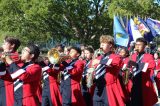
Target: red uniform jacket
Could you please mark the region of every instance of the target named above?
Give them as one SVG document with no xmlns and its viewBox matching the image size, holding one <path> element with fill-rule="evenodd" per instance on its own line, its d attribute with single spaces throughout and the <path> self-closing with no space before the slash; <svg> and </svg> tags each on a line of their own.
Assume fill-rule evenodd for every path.
<svg viewBox="0 0 160 106">
<path fill-rule="evenodd" d="M 126 69 L 128 64 L 129 58 L 128 57 L 124 58 L 122 60 L 122 66 L 121 71 L 119 76 L 119 80 L 117 80 L 121 82 L 117 83 L 122 85 L 118 87 L 122 87 L 123 92 L 121 92 L 121 94 L 125 101 L 128 102 L 130 99 L 130 95 L 132 84 L 132 83 L 131 79 L 129 79 L 127 84 L 124 84 L 123 80 L 124 80 L 125 73 L 123 72 L 125 68 Z M 123 96 L 124 93 L 124 98 Z"/>
<path fill-rule="evenodd" d="M 5 81 L 4 82 L 5 91 L 4 90 L 5 94 L 4 97 L 6 97 L 6 101 L 2 101 L 7 103 L 4 103 L 7 105 L 5 106 L 9 106 L 13 105 L 14 101 L 13 86 L 13 82 L 10 76 L 9 75 L 9 74 L 14 72 L 11 71 L 11 72 L 8 70 L 9 66 L 8 64 L 6 68 L 7 71 L 5 72 L 8 73 L 4 76 L 1 76 L 1 79 Z M 11 59 L 18 64 L 18 66 L 22 67 L 20 66 L 24 65 L 20 62 L 20 58 L 18 52 L 12 52 Z M 8 92 L 5 92 L 6 90 Z"/>
<path fill-rule="evenodd" d="M 120 57 L 118 55 L 114 54 L 110 54 L 109 57 L 108 61 L 103 65 L 106 65 L 104 77 L 105 82 L 104 83 L 103 85 L 103 78 L 101 79 L 102 78 L 97 79 L 95 83 L 96 83 L 96 86 L 94 94 L 93 101 L 97 101 L 97 103 L 98 103 L 97 106 L 102 105 L 100 104 L 98 102 L 102 102 L 103 104 L 103 105 L 116 106 L 125 106 L 124 100 L 123 96 L 124 97 L 123 91 L 119 83 L 118 79 L 118 75 L 122 65 L 122 61 Z M 103 59 L 102 58 L 102 56 L 98 57 L 99 60 Z M 109 63 L 109 60 L 111 60 L 111 63 Z M 106 92 L 104 92 L 104 90 L 105 89 Z M 100 64 L 102 64 L 101 61 Z M 104 87 L 104 89 L 103 88 L 101 87 Z M 102 92 L 104 93 L 101 93 Z"/>
<path fill-rule="evenodd" d="M 127 84 L 126 83 L 127 94 L 129 95 L 131 92 L 132 84 L 132 80 L 130 78 Z M 122 69 L 123 67 L 128 65 L 129 58 L 128 57 L 124 59 L 123 60 L 123 64 Z"/>
<path fill-rule="evenodd" d="M 11 78 L 13 79 L 14 83 L 18 81 L 16 80 L 19 79 L 19 80 L 22 85 L 16 90 L 16 86 L 14 84 L 14 104 L 16 104 L 15 100 L 16 101 L 21 101 L 22 103 L 22 105 L 29 106 L 38 106 L 39 104 L 39 102 L 37 96 L 37 92 L 39 85 L 40 80 L 41 82 L 41 68 L 38 64 L 32 63 L 28 63 L 27 67 L 25 68 L 27 69 L 22 69 L 14 70 L 18 68 L 18 66 L 14 63 L 13 62 L 10 66 L 12 71 L 13 69 L 14 73 L 10 74 Z M 24 65 L 27 64 L 26 62 Z M 20 91 L 18 90 L 21 89 Z"/>
<path fill-rule="evenodd" d="M 159 91 L 160 89 L 160 60 L 159 58 L 156 62 L 156 69 L 155 67 L 156 70 L 154 71 L 158 71 L 156 77 L 156 84 Z"/>
<path fill-rule="evenodd" d="M 51 98 L 51 102 L 53 106 L 61 106 L 62 104 L 62 99 L 59 88 L 58 75 L 60 71 L 59 72 L 59 68 L 58 66 L 54 66 L 54 68 L 50 68 L 51 67 L 47 66 L 41 69 L 43 69 L 48 67 L 48 69 L 45 71 L 43 72 L 47 72 L 48 76 L 48 77 L 43 76 L 44 79 L 45 77 L 44 82 L 44 86 L 43 90 L 46 89 L 50 92 L 45 92 L 43 91 L 42 97 L 44 97 L 50 95 L 49 99 L 50 98 Z M 44 94 L 46 93 L 51 93 L 49 94 Z M 42 102 L 44 102 L 43 100 Z"/>
<path fill-rule="evenodd" d="M 142 83 L 140 88 L 142 89 L 142 100 L 143 106 L 152 106 L 158 101 L 157 98 L 156 94 L 151 78 L 153 76 L 154 72 L 155 64 L 153 56 L 150 54 L 144 54 L 142 59 L 141 61 L 142 63 L 146 63 L 146 71 L 144 67 L 144 71 L 142 71 L 142 75 L 141 77 Z M 132 60 L 136 62 L 136 59 L 138 54 L 136 53 L 132 55 Z"/>
<path fill-rule="evenodd" d="M 71 102 L 72 106 L 85 106 L 85 103 L 82 96 L 80 84 L 81 79 L 84 67 L 84 62 L 81 60 L 76 60 L 76 61 L 70 70 L 68 71 L 70 75 L 70 84 L 66 84 L 65 82 L 65 86 L 69 86 L 70 86 L 71 90 Z M 62 92 L 62 102 L 64 101 L 63 99 L 66 99 L 64 98 L 63 98 L 63 94 L 64 92 L 68 92 L 69 91 L 65 91 L 65 87 L 63 89 L 64 91 Z M 63 65 L 61 65 L 61 69 L 59 70 L 63 70 L 64 66 L 63 68 Z"/>
</svg>

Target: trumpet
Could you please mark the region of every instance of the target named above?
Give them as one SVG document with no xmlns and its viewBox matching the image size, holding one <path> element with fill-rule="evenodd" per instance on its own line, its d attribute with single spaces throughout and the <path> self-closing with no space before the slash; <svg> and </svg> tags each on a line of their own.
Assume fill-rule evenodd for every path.
<svg viewBox="0 0 160 106">
<path fill-rule="evenodd" d="M 2 47 L 0 47 L 0 58 L 2 55 L 7 56 L 11 56 L 16 55 L 14 53 L 6 52 L 5 53 Z"/>
<path fill-rule="evenodd" d="M 60 54 L 56 48 L 53 48 L 49 50 L 47 54 L 47 56 L 51 64 L 55 64 L 60 63 L 63 61 L 64 61 L 70 58 L 70 56 L 69 55 L 61 54 Z"/>
<path fill-rule="evenodd" d="M 21 58 L 19 57 L 18 56 L 19 55 L 14 53 L 8 52 L 4 52 L 3 48 L 1 46 L 0 49 L 0 63 L 1 63 L 5 62 L 5 58 L 6 56 L 10 56 L 11 58 L 12 59 L 14 60 L 12 61 L 17 61 Z M 13 56 L 17 56 L 18 58 L 18 60 L 17 58 L 15 59 L 11 57 Z"/>
<path fill-rule="evenodd" d="M 90 88 L 93 84 L 94 74 L 93 76 L 95 69 L 95 68 L 92 64 L 91 67 L 87 70 L 86 83 L 87 87 Z M 104 54 L 104 53 L 101 48 L 100 48 L 96 50 L 93 56 L 93 60 L 97 57 Z"/>
<path fill-rule="evenodd" d="M 15 56 L 17 54 L 6 52 L 3 53 L 2 54 L 1 52 L 0 57 L 4 55 L 5 56 Z"/>
</svg>

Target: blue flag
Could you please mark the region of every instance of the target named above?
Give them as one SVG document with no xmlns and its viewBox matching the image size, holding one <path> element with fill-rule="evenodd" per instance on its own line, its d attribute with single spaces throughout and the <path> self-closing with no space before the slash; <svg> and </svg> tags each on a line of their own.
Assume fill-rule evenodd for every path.
<svg viewBox="0 0 160 106">
<path fill-rule="evenodd" d="M 144 35 L 143 35 L 145 39 L 149 42 L 153 40 L 154 37 L 151 32 L 149 28 L 145 22 L 145 21 L 140 18 L 137 19 L 141 22 L 140 27 L 143 31 Z"/>
<path fill-rule="evenodd" d="M 124 29 L 121 24 L 118 17 L 116 16 L 114 16 L 114 30 L 113 28 L 114 34 L 114 38 L 117 45 L 127 47 L 128 45 L 129 40 L 129 36 Z"/>
<path fill-rule="evenodd" d="M 129 42 L 128 47 L 130 43 L 130 42 L 135 41 L 133 39 L 131 27 L 130 22 L 130 18 L 128 21 L 128 30 L 129 38 Z"/>
<path fill-rule="evenodd" d="M 160 25 L 159 21 L 154 20 L 150 18 L 149 17 L 146 21 L 147 24 L 150 29 L 153 36 L 155 37 L 159 35 L 160 35 Z"/>
</svg>

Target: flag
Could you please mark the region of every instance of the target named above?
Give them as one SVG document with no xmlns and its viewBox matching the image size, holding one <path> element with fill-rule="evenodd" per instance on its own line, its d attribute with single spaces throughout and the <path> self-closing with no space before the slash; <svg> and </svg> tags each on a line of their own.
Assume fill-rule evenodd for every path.
<svg viewBox="0 0 160 106">
<path fill-rule="evenodd" d="M 134 22 L 132 18 L 130 20 L 130 33 L 133 38 L 133 39 L 135 42 L 137 38 L 139 38 L 143 37 L 138 29 L 138 27 Z"/>
<path fill-rule="evenodd" d="M 128 32 L 128 17 L 119 17 L 120 22 L 124 29 L 125 29 L 126 33 Z"/>
<path fill-rule="evenodd" d="M 128 30 L 129 38 L 129 42 L 128 47 L 133 40 L 134 42 L 131 29 L 130 20 L 129 18 L 128 23 Z"/>
<path fill-rule="evenodd" d="M 145 24 L 145 23 L 141 22 L 144 21 L 140 18 L 135 17 L 134 20 L 134 22 L 142 36 L 143 36 L 151 31 L 149 29 Z"/>
<path fill-rule="evenodd" d="M 122 17 L 119 17 L 119 21 L 120 23 L 124 30 L 126 27 L 124 21 Z"/>
<path fill-rule="evenodd" d="M 116 16 L 114 16 L 114 30 L 113 28 L 114 34 L 114 38 L 117 45 L 127 47 L 128 46 L 129 38 L 128 34 L 126 32 L 122 26 L 120 22 L 118 17 Z"/>
<path fill-rule="evenodd" d="M 146 21 L 147 24 L 150 29 L 153 36 L 155 37 L 159 35 L 160 35 L 160 22 L 156 20 L 154 20 L 150 18 L 149 17 Z"/>
<path fill-rule="evenodd" d="M 154 37 L 151 32 L 148 26 L 143 19 L 139 18 L 138 18 L 141 23 L 141 25 L 143 30 L 142 34 L 143 33 L 145 34 L 143 35 L 145 39 L 149 42 L 153 40 Z"/>
<path fill-rule="evenodd" d="M 126 17 L 124 17 L 123 20 L 125 24 L 125 28 L 127 33 L 128 33 L 128 22 L 129 24 L 128 16 Z"/>
<path fill-rule="evenodd" d="M 160 24 L 160 21 L 153 19 L 150 18 L 151 20 L 156 22 Z"/>
</svg>

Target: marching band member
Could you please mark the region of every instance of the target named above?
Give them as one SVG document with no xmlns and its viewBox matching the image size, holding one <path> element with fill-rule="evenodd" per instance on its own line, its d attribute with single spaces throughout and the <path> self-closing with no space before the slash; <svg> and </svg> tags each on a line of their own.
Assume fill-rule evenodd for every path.
<svg viewBox="0 0 160 106">
<path fill-rule="evenodd" d="M 150 54 L 145 53 L 145 47 L 147 44 L 146 40 L 143 38 L 139 38 L 136 40 L 135 49 L 137 52 L 138 53 L 134 53 L 131 58 L 133 59 L 128 62 L 129 67 L 132 66 L 132 72 L 133 76 L 132 80 L 133 84 L 131 91 L 131 106 L 152 106 L 157 102 L 157 98 L 156 94 L 151 78 L 153 76 L 155 64 L 153 56 Z M 148 95 L 150 96 L 147 96 Z"/>
<path fill-rule="evenodd" d="M 64 53 L 64 46 L 61 44 L 57 44 L 55 47 L 61 55 L 62 54 Z"/>
<path fill-rule="evenodd" d="M 65 55 L 69 55 L 71 47 L 72 46 L 65 46 L 64 49 L 64 53 Z"/>
<path fill-rule="evenodd" d="M 85 55 L 84 51 L 85 47 L 84 45 L 81 45 L 81 56 L 80 54 L 79 59 L 84 61 L 85 64 Z"/>
<path fill-rule="evenodd" d="M 11 80 L 10 77 L 7 77 L 1 76 L 0 79 L 1 77 L 0 82 L 0 106 L 12 106 L 12 105 L 14 101 L 13 92 L 14 92 L 13 89 L 13 82 L 9 81 Z M 10 54 L 13 61 L 15 62 L 20 66 L 23 64 L 18 64 L 19 63 L 20 63 L 19 59 L 20 60 L 18 52 L 15 51 L 19 48 L 19 47 L 21 43 L 20 43 L 19 39 L 15 38 L 16 37 L 6 36 L 4 40 L 4 42 L 2 46 L 3 51 L 2 55 L 6 53 Z M 8 69 L 8 67 L 9 69 L 8 64 L 5 63 L 5 60 L 4 58 L 4 61 L 1 62 L 0 65 L 1 63 L 0 70 L 1 70 L 0 75 L 5 75 L 7 73 L 14 73 Z M 1 57 L 3 58 L 3 56 Z"/>
<path fill-rule="evenodd" d="M 160 98 L 160 54 L 157 52 L 154 53 L 154 58 L 156 63 L 155 74 L 156 75 L 155 80 L 158 91 L 158 95 Z"/>
<path fill-rule="evenodd" d="M 120 92 L 123 92 L 121 87 L 119 87 L 117 86 L 121 84 L 116 84 L 119 82 L 117 82 L 119 71 L 121 67 L 122 62 L 120 57 L 112 52 L 112 50 L 114 46 L 114 41 L 113 37 L 105 35 L 102 35 L 100 38 L 100 46 L 105 54 L 104 55 L 97 58 L 98 59 L 93 60 L 93 65 L 99 64 L 96 66 L 95 73 L 95 87 L 96 85 L 94 92 L 93 101 L 93 105 L 96 106 L 125 106 L 125 105 L 124 101 Z"/>
<path fill-rule="evenodd" d="M 37 95 L 37 91 L 39 84 L 39 83 L 41 79 L 41 68 L 35 61 L 38 57 L 40 53 L 39 49 L 36 45 L 30 44 L 29 45 L 25 47 L 22 49 L 21 60 L 22 61 L 24 62 L 22 67 L 20 68 L 16 63 L 12 61 L 9 56 L 6 56 L 5 59 L 6 61 L 9 65 L 9 71 L 10 71 L 14 72 L 10 74 L 10 76 L 14 82 L 14 103 L 9 106 L 39 106 L 40 104 Z"/>
<path fill-rule="evenodd" d="M 130 78 L 130 72 L 129 71 L 131 70 L 125 70 L 127 69 L 127 65 L 129 60 L 129 52 L 127 48 L 121 48 L 119 52 L 120 58 L 121 56 L 123 63 L 122 61 L 123 65 L 122 63 L 122 68 L 119 75 L 119 80 L 123 90 L 125 96 L 126 104 L 128 106 L 129 105 L 130 97 L 131 90 L 132 86 L 132 82 Z"/>
<path fill-rule="evenodd" d="M 76 47 L 72 47 L 69 54 L 71 58 L 71 59 L 65 61 L 64 60 L 60 66 L 60 70 L 64 70 L 62 76 L 63 74 L 60 86 L 61 87 L 62 101 L 62 106 L 85 106 L 85 103 L 82 96 L 81 91 L 80 83 L 82 74 L 83 72 L 84 67 L 84 63 L 83 61 L 78 59 L 79 55 L 80 57 L 81 52 L 80 48 Z"/>
<path fill-rule="evenodd" d="M 43 65 L 40 65 L 44 68 L 42 68 L 43 76 L 43 83 L 42 98 L 42 106 L 62 106 L 62 99 L 59 88 L 58 75 L 60 71 L 59 70 L 59 66 L 58 64 L 52 65 L 51 62 L 50 64 L 48 59 L 45 59 L 45 63 L 44 61 Z"/>
<path fill-rule="evenodd" d="M 88 47 L 87 47 L 84 49 L 84 53 L 86 61 L 85 63 L 84 70 L 82 76 L 82 84 L 81 82 L 82 86 L 81 89 L 82 87 L 82 94 L 84 99 L 87 106 L 92 106 L 92 94 L 90 93 L 93 93 L 89 91 L 91 90 L 87 87 L 86 82 L 87 78 L 86 80 L 87 71 L 90 66 L 89 66 L 92 60 L 92 57 L 94 53 L 94 49 L 90 46 Z"/>
</svg>

